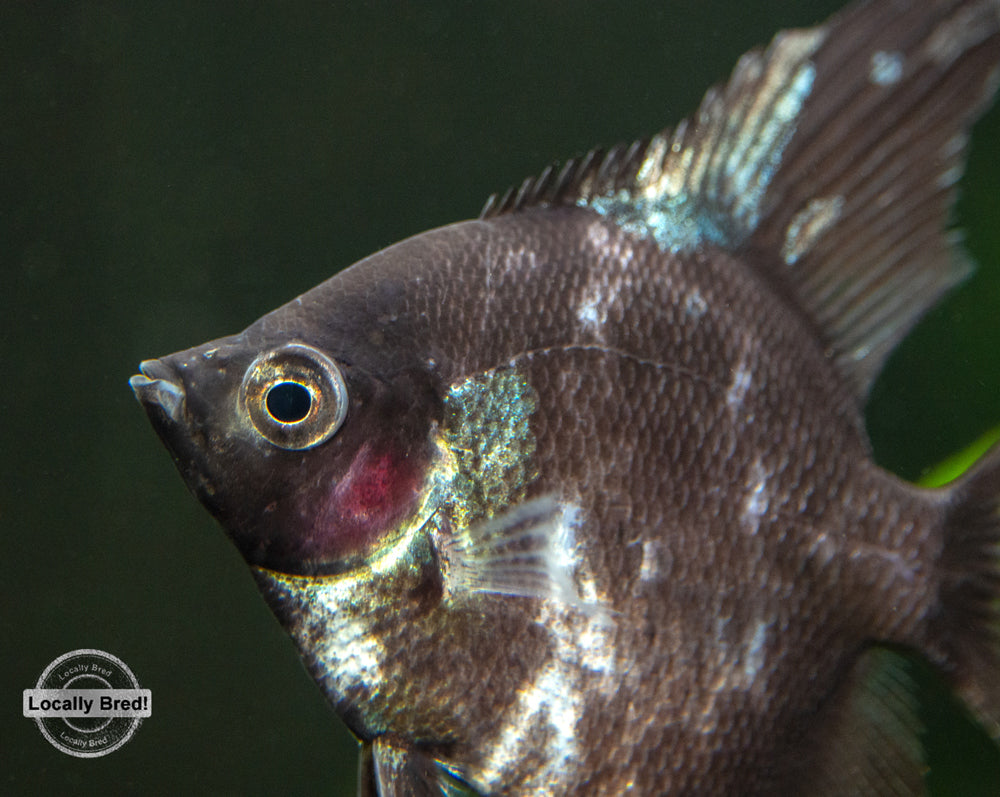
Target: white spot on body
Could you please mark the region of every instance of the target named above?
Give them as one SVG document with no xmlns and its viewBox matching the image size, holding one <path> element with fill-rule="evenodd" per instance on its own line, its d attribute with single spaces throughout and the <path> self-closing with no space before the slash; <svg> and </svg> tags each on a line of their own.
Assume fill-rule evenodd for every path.
<svg viewBox="0 0 1000 797">
<path fill-rule="evenodd" d="M 639 575 L 641 581 L 651 581 L 656 579 L 659 573 L 659 564 L 657 560 L 657 542 L 650 540 L 645 540 L 642 546 L 642 557 Z"/>
<path fill-rule="evenodd" d="M 696 320 L 701 318 L 707 311 L 709 305 L 696 287 L 689 292 L 685 298 L 685 312 L 687 316 Z"/>
<path fill-rule="evenodd" d="M 745 364 L 741 362 L 733 375 L 733 379 L 727 392 L 727 403 L 730 408 L 734 410 L 738 409 L 742 403 L 750 386 L 752 378 L 750 371 L 746 368 Z"/>
<path fill-rule="evenodd" d="M 741 521 L 750 528 L 752 533 L 756 533 L 761 518 L 767 513 L 770 502 L 769 479 L 771 475 L 763 466 L 759 460 L 755 460 L 752 465 L 749 479 L 747 485 L 748 490 L 744 498 L 741 516 Z"/>
<path fill-rule="evenodd" d="M 769 631 L 774 622 L 772 618 L 757 617 L 741 628 L 738 637 L 727 633 L 732 617 L 717 618 L 714 637 L 718 640 L 715 659 L 707 664 L 715 675 L 710 692 L 703 697 L 704 702 L 700 711 L 702 732 L 709 732 L 717 720 L 718 698 L 724 692 L 749 691 L 758 697 L 766 697 L 766 678 L 761 675 L 767 661 L 767 640 Z"/>
<path fill-rule="evenodd" d="M 567 502 L 559 502 L 560 511 L 557 525 L 552 534 L 552 539 L 547 551 L 547 568 L 550 574 L 550 580 L 555 584 L 560 585 L 559 590 L 555 593 L 557 597 L 562 596 L 564 600 L 569 596 L 582 597 L 584 602 L 597 603 L 596 595 L 576 596 L 571 579 L 572 573 L 579 569 L 580 564 L 575 537 L 575 531 L 580 522 L 580 509 L 577 505 Z"/>
<path fill-rule="evenodd" d="M 897 51 L 888 52 L 880 50 L 873 53 L 871 57 L 869 76 L 870 81 L 874 84 L 883 87 L 889 87 L 899 82 L 903 75 L 904 59 L 903 54 Z"/>
<path fill-rule="evenodd" d="M 906 555 L 899 551 L 890 549 L 884 546 L 870 543 L 857 542 L 849 554 L 850 560 L 869 559 L 874 559 L 884 564 L 887 570 L 892 573 L 894 577 L 899 578 L 908 583 L 914 583 L 916 576 L 916 569 L 920 566 L 909 560 Z"/>
<path fill-rule="evenodd" d="M 608 245 L 610 238 L 608 230 L 604 224 L 596 222 L 589 225 L 587 229 L 587 241 L 590 246 L 597 251 L 603 251 Z"/>
<path fill-rule="evenodd" d="M 544 794 L 565 790 L 566 778 L 574 771 L 571 763 L 581 756 L 578 734 L 587 701 L 594 691 L 608 695 L 614 694 L 620 683 L 615 641 L 616 625 L 606 613 L 583 610 L 555 601 L 546 601 L 541 607 L 537 622 L 549 631 L 551 642 L 549 657 L 534 677 L 519 689 L 516 702 L 505 715 L 506 720 L 496 735 L 483 744 L 483 762 L 474 777 L 497 791 L 510 787 L 510 773 L 518 768 L 526 756 L 541 756 L 543 762 L 519 788 L 523 793 Z M 586 572 L 580 546 L 570 535 L 558 547 L 562 552 L 560 558 L 570 557 L 572 571 L 576 573 L 581 598 L 585 606 L 599 606 L 602 600 L 593 578 Z M 570 531 L 575 524 L 575 509 L 571 506 L 563 510 L 568 518 L 562 527 Z"/>
<path fill-rule="evenodd" d="M 401 564 L 410 558 L 412 545 L 419 540 L 419 535 L 406 534 L 356 573 L 315 581 L 258 570 L 259 574 L 292 605 L 300 608 L 298 620 L 288 629 L 302 651 L 308 651 L 320 666 L 322 674 L 317 676 L 326 692 L 341 695 L 359 688 L 368 691 L 372 699 L 377 698 L 385 682 L 383 663 L 387 658 L 386 647 L 375 631 L 380 615 L 372 612 L 372 585 L 380 582 L 382 576 L 398 572 Z M 429 509 L 423 505 L 418 513 L 422 518 Z M 414 527 L 423 527 L 423 520 Z"/>
<path fill-rule="evenodd" d="M 715 639 L 720 640 L 724 639 L 725 630 L 731 619 L 731 617 L 727 615 L 720 615 L 715 618 L 714 629 L 714 635 Z"/>
<path fill-rule="evenodd" d="M 600 286 L 591 286 L 590 290 L 584 295 L 578 305 L 576 314 L 578 322 L 586 329 L 595 332 L 606 321 L 606 312 L 602 312 L 600 307 L 601 301 Z"/>
<path fill-rule="evenodd" d="M 582 713 L 582 701 L 567 686 L 558 667 L 550 662 L 530 685 L 519 692 L 516 706 L 509 710 L 510 721 L 504 725 L 498 739 L 492 743 L 485 757 L 479 777 L 487 783 L 503 782 L 505 772 L 517 766 L 528 751 L 527 729 L 541 726 L 545 733 L 545 743 L 542 751 L 548 768 L 555 774 L 566 770 L 566 765 L 578 755 L 576 728 Z"/>
<path fill-rule="evenodd" d="M 613 628 L 604 618 L 570 616 L 561 608 L 556 615 L 547 607 L 538 620 L 552 632 L 553 646 L 550 657 L 532 681 L 519 690 L 516 703 L 506 714 L 507 720 L 495 737 L 484 744 L 483 764 L 474 777 L 498 790 L 510 785 L 510 773 L 519 767 L 526 756 L 541 756 L 544 763 L 531 773 L 530 781 L 518 785 L 524 793 L 545 794 L 565 789 L 566 778 L 574 769 L 569 765 L 581 755 L 578 734 L 586 703 L 595 689 L 604 694 L 612 694 L 618 685 Z"/>
<path fill-rule="evenodd" d="M 743 674 L 746 687 L 752 686 L 756 680 L 761 668 L 765 662 L 766 651 L 765 646 L 769 624 L 762 620 L 758 620 L 754 626 L 752 635 L 747 642 L 744 650 L 743 661 Z"/>
<path fill-rule="evenodd" d="M 328 620 L 322 642 L 316 649 L 317 658 L 324 662 L 328 679 L 334 684 L 337 692 L 341 694 L 360 685 L 378 685 L 383 681 L 382 666 L 386 653 L 385 645 L 371 631 L 370 624 L 365 620 L 348 617 L 337 619 L 338 615 L 332 611 L 327 615 Z"/>
<path fill-rule="evenodd" d="M 615 691 L 617 670 L 614 621 L 608 612 L 597 611 L 575 622 L 567 628 L 569 637 L 574 640 L 573 649 L 580 665 L 588 672 L 602 676 L 599 687 L 602 692 L 609 694 Z M 591 601 L 592 606 L 599 603 L 592 583 L 585 583 L 583 591 L 585 599 Z"/>
<path fill-rule="evenodd" d="M 825 567 L 831 563 L 837 554 L 837 548 L 831 540 L 826 532 L 819 532 L 815 537 L 812 543 L 806 553 L 807 558 L 814 559 L 819 567 Z"/>
<path fill-rule="evenodd" d="M 575 303 L 575 315 L 581 330 L 590 340 L 601 343 L 605 342 L 604 327 L 608 320 L 609 313 L 618 300 L 623 288 L 628 284 L 632 255 L 632 251 L 612 241 L 606 222 L 598 221 L 589 225 L 586 236 L 587 242 L 599 260 L 604 261 L 605 266 L 594 270 L 582 286 Z"/>
<path fill-rule="evenodd" d="M 732 373 L 732 378 L 726 393 L 726 403 L 730 411 L 735 414 L 740 411 L 746 395 L 752 384 L 753 379 L 751 353 L 754 347 L 750 340 L 745 340 L 736 366 Z"/>
</svg>

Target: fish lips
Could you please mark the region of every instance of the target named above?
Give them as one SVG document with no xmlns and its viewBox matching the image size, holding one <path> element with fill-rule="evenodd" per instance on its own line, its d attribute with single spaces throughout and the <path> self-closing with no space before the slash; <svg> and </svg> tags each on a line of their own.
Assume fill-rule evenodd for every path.
<svg viewBox="0 0 1000 797">
<path fill-rule="evenodd" d="M 186 396 L 184 388 L 168 366 L 159 359 L 141 361 L 139 368 L 140 373 L 132 376 L 128 381 L 133 393 L 151 417 L 162 415 L 164 420 L 176 424 L 182 423 L 185 406 Z M 154 426 L 158 431 L 163 424 L 154 420 Z"/>
<path fill-rule="evenodd" d="M 214 514 L 216 510 L 216 490 L 210 479 L 209 457 L 203 434 L 198 433 L 198 424 L 193 420 L 189 405 L 188 391 L 178 369 L 170 363 L 178 355 L 171 355 L 167 358 L 147 360 L 140 363 L 140 372 L 129 379 L 130 387 L 145 411 L 155 431 L 170 454 L 189 489 Z"/>
</svg>

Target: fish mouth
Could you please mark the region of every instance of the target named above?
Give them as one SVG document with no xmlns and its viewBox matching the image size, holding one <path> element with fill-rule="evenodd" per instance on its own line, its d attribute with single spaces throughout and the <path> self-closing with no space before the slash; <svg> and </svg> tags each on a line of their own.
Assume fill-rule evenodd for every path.
<svg viewBox="0 0 1000 797">
<path fill-rule="evenodd" d="M 185 391 L 168 366 L 159 359 L 141 361 L 139 368 L 140 373 L 132 376 L 129 380 L 129 384 L 139 402 L 146 408 L 156 407 L 174 423 L 180 423 L 183 416 L 185 400 Z"/>
</svg>

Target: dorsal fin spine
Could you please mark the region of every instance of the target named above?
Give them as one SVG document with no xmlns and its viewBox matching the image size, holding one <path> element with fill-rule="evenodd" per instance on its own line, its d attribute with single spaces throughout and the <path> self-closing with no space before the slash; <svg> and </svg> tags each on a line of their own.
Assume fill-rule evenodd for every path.
<svg viewBox="0 0 1000 797">
<path fill-rule="evenodd" d="M 544 205 L 573 204 L 596 211 L 636 236 L 653 239 L 663 252 L 678 254 L 715 247 L 748 253 L 746 265 L 766 275 L 809 320 L 854 391 L 860 408 L 890 351 L 931 305 L 971 271 L 947 230 L 955 183 L 961 174 L 968 127 L 1000 83 L 1000 2 L 996 0 L 925 0 L 920 3 L 869 2 L 852 5 L 821 27 L 780 33 L 765 51 L 752 51 L 740 59 L 727 85 L 708 91 L 694 116 L 644 142 L 591 152 L 567 163 L 554 183 L 545 174 L 523 191 L 488 202 L 482 218 Z"/>
</svg>

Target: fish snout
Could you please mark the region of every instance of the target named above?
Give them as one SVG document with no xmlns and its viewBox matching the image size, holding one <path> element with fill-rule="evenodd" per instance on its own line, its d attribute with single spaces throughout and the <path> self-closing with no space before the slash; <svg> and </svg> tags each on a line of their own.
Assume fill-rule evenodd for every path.
<svg viewBox="0 0 1000 797">
<path fill-rule="evenodd" d="M 158 407 L 166 417 L 177 424 L 182 420 L 185 397 L 185 391 L 183 386 L 167 365 L 158 359 L 141 361 L 139 368 L 140 373 L 132 376 L 129 380 L 129 384 L 140 403 L 147 408 Z"/>
</svg>

